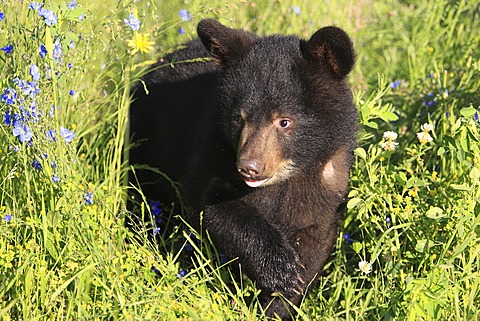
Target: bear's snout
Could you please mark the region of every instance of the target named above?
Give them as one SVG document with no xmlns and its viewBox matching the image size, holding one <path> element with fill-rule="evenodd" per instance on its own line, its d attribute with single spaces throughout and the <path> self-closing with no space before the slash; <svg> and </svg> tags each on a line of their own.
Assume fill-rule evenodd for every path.
<svg viewBox="0 0 480 321">
<path fill-rule="evenodd" d="M 246 159 L 240 159 L 237 165 L 237 169 L 241 175 L 245 178 L 250 178 L 248 179 L 254 180 L 261 177 L 263 174 L 265 166 L 262 162 L 252 159 L 254 160 Z"/>
</svg>

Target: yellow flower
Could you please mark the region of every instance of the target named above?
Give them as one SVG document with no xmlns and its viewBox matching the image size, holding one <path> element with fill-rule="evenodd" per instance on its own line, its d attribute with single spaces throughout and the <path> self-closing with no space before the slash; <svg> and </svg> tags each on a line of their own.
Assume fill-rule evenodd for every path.
<svg viewBox="0 0 480 321">
<path fill-rule="evenodd" d="M 153 49 L 154 42 L 149 40 L 150 34 L 148 33 L 136 33 L 133 38 L 134 39 L 128 40 L 127 41 L 127 45 L 131 48 L 130 55 L 134 55 L 139 51 L 143 53 L 147 53 Z"/>
</svg>

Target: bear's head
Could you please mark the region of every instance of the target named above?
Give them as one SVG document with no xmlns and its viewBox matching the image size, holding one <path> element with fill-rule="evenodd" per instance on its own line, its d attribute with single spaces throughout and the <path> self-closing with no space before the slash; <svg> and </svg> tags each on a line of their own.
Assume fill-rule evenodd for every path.
<svg viewBox="0 0 480 321">
<path fill-rule="evenodd" d="M 252 187 L 264 186 L 283 181 L 306 168 L 325 166 L 338 150 L 351 150 L 355 142 L 357 115 L 346 79 L 354 64 L 355 57 L 352 42 L 344 31 L 336 27 L 326 27 L 319 30 L 307 41 L 291 36 L 277 36 L 257 37 L 247 32 L 229 28 L 214 20 L 206 19 L 198 24 L 198 34 L 202 42 L 220 68 L 219 108 L 225 133 L 237 151 L 237 168 L 247 184 Z"/>
</svg>

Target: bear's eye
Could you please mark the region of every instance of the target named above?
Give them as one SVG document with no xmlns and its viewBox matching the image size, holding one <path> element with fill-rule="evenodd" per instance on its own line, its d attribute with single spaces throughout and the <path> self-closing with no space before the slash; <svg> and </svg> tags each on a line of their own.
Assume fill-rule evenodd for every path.
<svg viewBox="0 0 480 321">
<path fill-rule="evenodd" d="M 290 120 L 286 119 L 281 119 L 279 122 L 279 126 L 282 128 L 286 128 L 290 126 Z"/>
</svg>

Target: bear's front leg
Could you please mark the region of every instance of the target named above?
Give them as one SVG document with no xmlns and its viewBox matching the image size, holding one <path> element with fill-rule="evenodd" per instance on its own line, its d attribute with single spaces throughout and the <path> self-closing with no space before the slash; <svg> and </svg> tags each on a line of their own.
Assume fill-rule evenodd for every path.
<svg viewBox="0 0 480 321">
<path fill-rule="evenodd" d="M 233 258 L 238 257 L 246 274 L 266 293 L 278 292 L 289 298 L 303 291 L 303 267 L 295 250 L 281 230 L 261 217 L 256 209 L 241 200 L 234 201 L 207 206 L 204 211 L 203 220 L 203 228 L 208 231 L 217 247 L 228 257 Z"/>
</svg>

